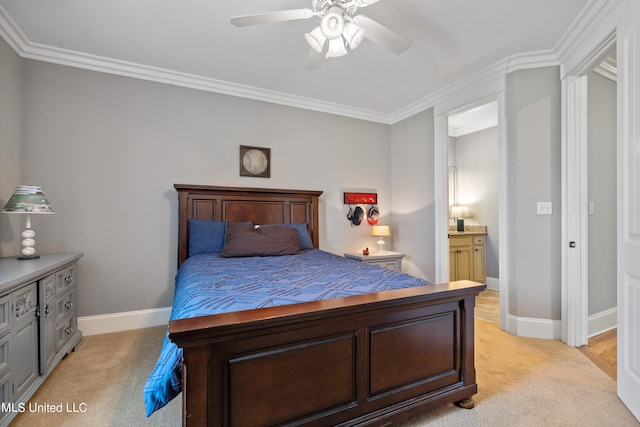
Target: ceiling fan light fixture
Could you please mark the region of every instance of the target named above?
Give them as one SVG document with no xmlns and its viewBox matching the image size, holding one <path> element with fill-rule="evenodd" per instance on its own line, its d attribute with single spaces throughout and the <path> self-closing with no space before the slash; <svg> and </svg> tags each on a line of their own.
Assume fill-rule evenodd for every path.
<svg viewBox="0 0 640 427">
<path fill-rule="evenodd" d="M 335 57 L 339 57 L 348 54 L 342 37 L 338 38 L 329 40 L 329 47 L 325 58 Z"/>
<path fill-rule="evenodd" d="M 347 43 L 352 50 L 358 47 L 364 38 L 365 37 L 366 29 L 355 24 L 347 22 L 344 29 L 343 35 Z"/>
<path fill-rule="evenodd" d="M 320 26 L 321 30 L 325 37 L 331 40 L 341 38 L 344 30 L 345 23 L 342 14 L 342 9 L 337 7 L 329 10 L 329 12 L 321 19 Z"/>
<path fill-rule="evenodd" d="M 319 53 L 321 53 L 327 39 L 322 32 L 321 28 L 319 26 L 309 33 L 305 33 L 305 38 L 310 47 Z"/>
</svg>

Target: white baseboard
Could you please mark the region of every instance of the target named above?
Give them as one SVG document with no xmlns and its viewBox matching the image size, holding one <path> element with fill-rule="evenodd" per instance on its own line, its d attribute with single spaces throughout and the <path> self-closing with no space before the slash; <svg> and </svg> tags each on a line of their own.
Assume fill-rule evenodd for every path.
<svg viewBox="0 0 640 427">
<path fill-rule="evenodd" d="M 561 339 L 561 321 L 557 320 L 541 319 L 520 317 L 512 315 L 507 315 L 507 332 L 517 336 L 526 337 L 559 340 Z"/>
<path fill-rule="evenodd" d="M 171 311 L 171 307 L 164 308 L 125 312 L 102 315 L 78 317 L 78 328 L 86 336 L 159 326 L 168 324 Z M 556 320 L 518 317 L 513 315 L 507 315 L 507 331 L 517 336 L 561 340 L 561 322 Z M 590 337 L 614 328 L 617 324 L 617 309 L 615 308 L 589 317 L 588 331 Z M 489 285 L 489 277 L 486 284 Z"/>
<path fill-rule="evenodd" d="M 487 277 L 486 280 L 487 289 L 493 290 L 496 291 L 500 291 L 499 284 L 499 278 Z"/>
<path fill-rule="evenodd" d="M 81 330 L 84 336 L 94 335 L 159 326 L 168 324 L 171 312 L 171 307 L 164 308 L 125 312 L 102 315 L 78 317 L 78 329 Z"/>
<path fill-rule="evenodd" d="M 588 337 L 590 338 L 597 335 L 617 327 L 617 307 L 589 316 L 588 321 Z"/>
</svg>

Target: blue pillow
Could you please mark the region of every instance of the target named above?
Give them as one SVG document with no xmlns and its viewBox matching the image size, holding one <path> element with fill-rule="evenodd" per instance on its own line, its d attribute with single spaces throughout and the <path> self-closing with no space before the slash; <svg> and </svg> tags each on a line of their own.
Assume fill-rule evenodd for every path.
<svg viewBox="0 0 640 427">
<path fill-rule="evenodd" d="M 315 249 L 310 235 L 306 223 L 300 223 L 302 224 L 294 223 L 290 223 L 288 224 L 267 224 L 262 226 L 284 226 L 296 229 L 297 233 L 298 243 L 300 249 Z"/>
<path fill-rule="evenodd" d="M 207 253 L 220 253 L 223 247 L 226 230 L 226 223 L 223 221 L 218 221 L 190 219 L 188 224 L 189 228 L 189 247 L 188 251 L 190 256 Z"/>
</svg>

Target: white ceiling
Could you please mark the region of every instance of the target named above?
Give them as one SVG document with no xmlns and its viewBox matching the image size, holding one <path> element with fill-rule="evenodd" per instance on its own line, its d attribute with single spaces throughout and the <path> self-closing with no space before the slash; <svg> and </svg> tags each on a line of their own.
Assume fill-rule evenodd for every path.
<svg viewBox="0 0 640 427">
<path fill-rule="evenodd" d="M 396 55 L 367 40 L 346 56 L 331 59 L 315 70 L 304 69 L 309 49 L 303 34 L 318 26 L 318 18 L 237 28 L 230 24 L 229 17 L 287 9 L 311 8 L 310 0 L 0 0 L 0 34 L 24 57 L 130 75 L 160 75 L 210 90 L 285 103 L 296 99 L 298 103 L 323 104 L 326 111 L 358 112 L 375 117 L 388 117 L 466 76 L 515 54 L 552 50 L 590 0 L 385 0 L 357 11 L 413 40 L 411 47 L 401 55 Z M 158 81 L 172 80 L 162 77 Z"/>
</svg>

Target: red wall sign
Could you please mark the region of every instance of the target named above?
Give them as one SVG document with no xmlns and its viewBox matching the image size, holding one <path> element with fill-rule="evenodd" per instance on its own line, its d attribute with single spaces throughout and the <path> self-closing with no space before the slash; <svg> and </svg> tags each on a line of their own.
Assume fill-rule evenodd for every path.
<svg viewBox="0 0 640 427">
<path fill-rule="evenodd" d="M 344 204 L 377 204 L 377 193 L 366 193 L 344 192 Z"/>
</svg>

